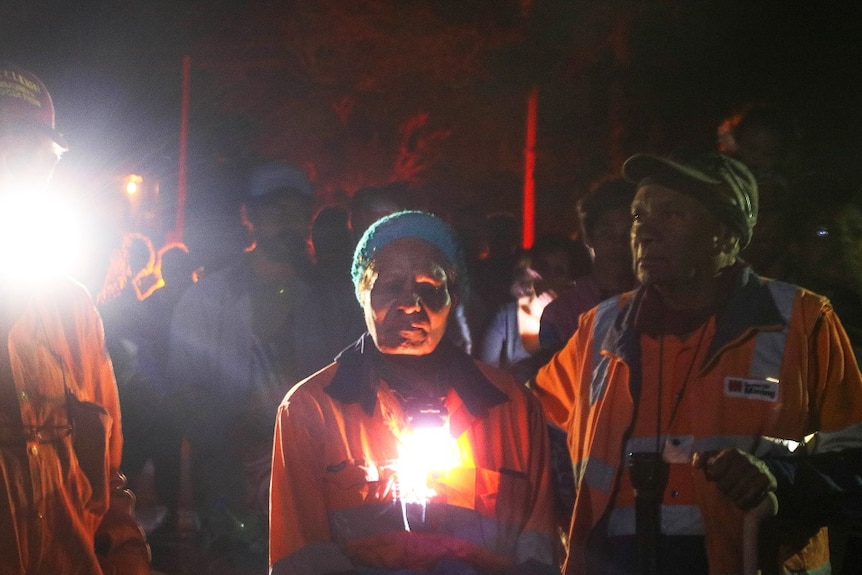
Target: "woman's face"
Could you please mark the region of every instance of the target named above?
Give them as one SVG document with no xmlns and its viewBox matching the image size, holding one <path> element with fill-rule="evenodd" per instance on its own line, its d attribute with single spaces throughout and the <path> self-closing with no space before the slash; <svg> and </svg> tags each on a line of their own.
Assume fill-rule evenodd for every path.
<svg viewBox="0 0 862 575">
<path fill-rule="evenodd" d="M 435 349 L 444 336 L 450 311 L 454 303 L 449 288 L 448 262 L 439 250 L 427 242 L 413 238 L 404 238 L 392 242 L 378 251 L 366 273 L 360 295 L 367 326 L 379 350 L 388 354 L 423 355 L 430 353 Z"/>
</svg>

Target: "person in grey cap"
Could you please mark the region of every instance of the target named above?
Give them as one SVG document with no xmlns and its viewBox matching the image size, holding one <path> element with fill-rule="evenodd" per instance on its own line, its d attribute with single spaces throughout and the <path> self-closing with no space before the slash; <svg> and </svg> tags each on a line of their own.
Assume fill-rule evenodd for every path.
<svg viewBox="0 0 862 575">
<path fill-rule="evenodd" d="M 167 374 L 177 390 L 177 422 L 190 444 L 195 495 L 194 508 L 200 521 L 202 543 L 213 559 L 235 565 L 250 565 L 266 570 L 267 502 L 273 419 L 279 402 L 292 383 L 327 365 L 338 350 L 324 353 L 320 344 L 323 328 L 309 275 L 311 263 L 305 246 L 314 202 L 312 186 L 305 174 L 294 166 L 279 162 L 268 162 L 254 167 L 248 174 L 242 217 L 253 243 L 228 266 L 207 274 L 184 293 L 175 307 L 170 328 Z"/>
<path fill-rule="evenodd" d="M 270 574 L 317 575 L 340 573 L 475 575 L 497 573 L 558 574 L 550 483 L 546 425 L 537 400 L 507 373 L 475 361 L 445 335 L 466 279 L 462 250 L 449 226 L 437 217 L 421 211 L 401 211 L 380 219 L 365 231 L 356 248 L 351 269 L 356 295 L 364 311 L 368 332 L 325 369 L 296 385 L 283 400 L 276 420 L 270 505 Z"/>
<path fill-rule="evenodd" d="M 564 573 L 585 575 L 655 573 L 668 574 L 753 573 L 759 562 L 765 573 L 829 573 L 826 525 L 844 506 L 839 493 L 859 488 L 859 451 L 862 429 L 862 378 L 847 335 L 827 299 L 793 285 L 761 278 L 737 256 L 753 235 L 757 218 L 757 187 L 751 172 L 740 162 L 717 152 L 664 157 L 639 153 L 625 161 L 622 174 L 638 186 L 632 205 L 631 247 L 639 288 L 605 301 L 581 316 L 579 330 L 530 383 L 551 421 L 565 428 L 578 486 Z M 758 549 L 758 523 L 778 508 L 778 516 L 761 525 Z"/>
</svg>

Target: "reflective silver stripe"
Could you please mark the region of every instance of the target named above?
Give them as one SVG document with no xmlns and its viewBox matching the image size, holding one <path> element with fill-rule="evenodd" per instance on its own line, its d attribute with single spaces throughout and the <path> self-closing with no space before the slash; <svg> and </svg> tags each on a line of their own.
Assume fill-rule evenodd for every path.
<svg viewBox="0 0 862 575">
<path fill-rule="evenodd" d="M 783 328 L 779 331 L 760 331 L 756 337 L 754 352 L 749 372 L 752 377 L 764 379 L 770 378 L 779 381 L 783 360 L 791 315 L 797 292 L 797 287 L 788 283 L 776 281 L 770 281 L 768 285 L 771 295 L 784 322 Z"/>
<path fill-rule="evenodd" d="M 594 364 L 590 389 L 590 405 L 593 406 L 604 396 L 607 388 L 607 372 L 610 361 L 609 357 L 600 355 Z"/>
<path fill-rule="evenodd" d="M 521 564 L 531 559 L 543 564 L 548 565 L 554 564 L 554 549 L 551 538 L 548 534 L 532 531 L 522 532 L 517 543 L 516 560 L 516 564 Z"/>
<path fill-rule="evenodd" d="M 600 303 L 597 307 L 592 335 L 592 361 L 593 369 L 590 392 L 590 405 L 593 405 L 603 397 L 607 387 L 607 371 L 610 359 L 602 354 L 604 340 L 618 313 L 619 295 Z"/>
<path fill-rule="evenodd" d="M 713 435 L 695 438 L 693 449 L 695 451 L 713 451 L 728 448 L 737 448 L 743 451 L 750 452 L 754 449 L 758 441 L 756 436 L 749 435 Z"/>
<path fill-rule="evenodd" d="M 643 452 L 658 452 L 664 442 L 662 438 L 658 438 L 654 436 L 649 436 L 645 437 L 634 437 L 627 440 L 624 453 Z"/>
<path fill-rule="evenodd" d="M 806 451 L 811 454 L 816 453 L 821 453 L 845 449 L 862 447 L 862 424 L 855 424 L 841 430 L 828 432 L 818 432 L 806 439 Z"/>
<path fill-rule="evenodd" d="M 269 571 L 270 575 L 317 575 L 321 573 L 338 572 L 345 572 L 350 570 L 354 567 L 338 545 L 328 542 L 326 543 L 312 543 L 284 558 L 277 561 L 271 566 Z"/>
<path fill-rule="evenodd" d="M 691 447 L 691 452 L 716 451 L 727 448 L 736 448 L 753 454 L 759 457 L 770 456 L 786 456 L 794 452 L 798 446 L 798 442 L 790 440 L 774 438 L 765 436 L 739 435 L 715 435 L 695 438 Z M 656 441 L 655 437 L 629 438 L 625 447 L 625 453 L 638 452 L 656 452 Z M 854 426 L 856 433 L 862 433 L 862 424 Z M 862 443 L 862 437 L 856 441 Z M 676 464 L 680 461 L 668 461 Z"/>
<path fill-rule="evenodd" d="M 586 485 L 604 492 L 608 492 L 612 485 L 616 472 L 616 467 L 594 457 L 590 457 L 578 463 L 573 463 L 573 468 L 577 485 L 583 481 Z"/>
<path fill-rule="evenodd" d="M 667 535 L 704 535 L 705 531 L 702 514 L 698 506 L 694 505 L 661 505 L 661 533 Z M 612 536 L 635 535 L 635 509 L 630 507 L 612 509 L 609 516 L 608 529 L 608 534 Z"/>
<path fill-rule="evenodd" d="M 755 447 L 757 440 L 754 436 L 748 435 L 714 435 L 695 438 L 692 447 L 694 451 L 709 451 L 727 448 L 738 448 L 744 451 L 750 451 Z M 626 453 L 643 451 L 655 452 L 656 446 L 656 437 L 639 437 L 629 439 L 626 444 Z"/>
<path fill-rule="evenodd" d="M 716 451 L 727 448 L 736 448 L 760 457 L 769 456 L 783 456 L 791 454 L 798 445 L 797 441 L 778 439 L 765 436 L 739 435 L 714 435 L 697 438 L 694 443 L 693 451 L 697 452 L 708 451 Z"/>
</svg>

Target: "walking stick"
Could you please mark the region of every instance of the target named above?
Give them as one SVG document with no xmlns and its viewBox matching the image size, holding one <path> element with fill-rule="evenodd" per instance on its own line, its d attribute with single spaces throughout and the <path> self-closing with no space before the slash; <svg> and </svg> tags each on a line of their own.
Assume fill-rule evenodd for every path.
<svg viewBox="0 0 862 575">
<path fill-rule="evenodd" d="M 758 538 L 760 527 L 763 521 L 776 515 L 778 508 L 777 500 L 774 494 L 768 493 L 766 497 L 755 507 L 746 513 L 743 522 L 743 575 L 759 575 L 758 562 Z"/>
</svg>

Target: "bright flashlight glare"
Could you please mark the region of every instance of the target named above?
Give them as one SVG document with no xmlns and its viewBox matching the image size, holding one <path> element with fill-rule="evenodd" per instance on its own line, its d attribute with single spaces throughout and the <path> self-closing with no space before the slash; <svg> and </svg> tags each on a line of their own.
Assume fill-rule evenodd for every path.
<svg viewBox="0 0 862 575">
<path fill-rule="evenodd" d="M 53 194 L 45 192 L 5 193 L 0 199 L 0 273 L 9 278 L 21 281 L 29 281 L 67 272 L 78 254 L 80 239 L 73 210 Z"/>
<path fill-rule="evenodd" d="M 417 428 L 401 437 L 399 448 L 399 460 L 397 466 L 397 478 L 400 499 L 406 503 L 425 503 L 437 493 L 429 487 L 429 475 L 436 472 L 444 472 L 459 466 L 460 457 L 456 439 L 451 436 L 448 424 L 438 427 Z"/>
</svg>

